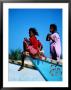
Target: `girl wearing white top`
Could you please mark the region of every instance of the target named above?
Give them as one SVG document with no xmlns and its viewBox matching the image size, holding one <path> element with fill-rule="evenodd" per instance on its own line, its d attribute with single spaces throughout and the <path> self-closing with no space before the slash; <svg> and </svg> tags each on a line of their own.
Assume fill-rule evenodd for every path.
<svg viewBox="0 0 71 90">
<path fill-rule="evenodd" d="M 51 58 L 58 61 L 60 60 L 61 52 L 61 46 L 60 37 L 58 33 L 56 32 L 57 30 L 57 26 L 55 24 L 51 24 L 50 26 L 50 30 L 51 34 L 48 34 L 46 40 L 49 41 L 50 41 L 50 50 Z"/>
</svg>

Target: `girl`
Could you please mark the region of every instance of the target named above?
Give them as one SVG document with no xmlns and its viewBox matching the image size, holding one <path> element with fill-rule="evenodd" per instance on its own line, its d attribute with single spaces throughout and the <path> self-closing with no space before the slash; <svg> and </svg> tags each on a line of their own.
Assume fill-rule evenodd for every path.
<svg viewBox="0 0 71 90">
<path fill-rule="evenodd" d="M 36 36 L 38 36 L 38 33 L 36 29 L 34 28 L 30 28 L 29 31 L 29 38 L 30 36 L 29 40 L 26 38 L 24 38 L 23 44 L 23 48 L 24 52 L 22 52 L 22 65 L 20 69 L 17 71 L 20 71 L 23 66 L 24 61 L 24 57 L 25 59 L 26 55 L 29 56 L 29 55 L 34 58 L 39 57 L 37 58 L 45 60 L 46 58 L 42 52 L 41 53 L 42 47 L 42 45 L 40 41 L 38 40 L 37 40 Z"/>
<path fill-rule="evenodd" d="M 34 28 L 30 28 L 29 31 L 29 38 L 30 36 L 29 41 L 31 43 L 27 44 L 27 41 L 26 43 L 24 39 L 24 41 L 25 47 L 26 45 L 27 50 L 32 57 L 33 57 L 37 56 L 38 58 L 43 59 L 44 58 L 45 60 L 45 56 L 44 55 L 40 55 L 42 54 L 40 53 L 42 49 L 42 45 L 40 41 L 38 39 L 37 41 L 36 34 L 38 37 L 38 33 L 36 29 Z"/>
<path fill-rule="evenodd" d="M 61 46 L 60 37 L 58 33 L 56 32 L 57 30 L 57 26 L 55 24 L 51 24 L 50 26 L 50 30 L 51 34 L 48 34 L 46 38 L 47 41 L 50 41 L 50 48 L 51 58 L 58 61 L 60 60 L 61 52 Z"/>
</svg>

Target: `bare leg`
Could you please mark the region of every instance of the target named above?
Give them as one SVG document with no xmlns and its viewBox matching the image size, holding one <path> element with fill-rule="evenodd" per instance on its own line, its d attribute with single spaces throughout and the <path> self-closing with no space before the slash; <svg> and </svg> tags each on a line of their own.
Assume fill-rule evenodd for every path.
<svg viewBox="0 0 71 90">
<path fill-rule="evenodd" d="M 24 67 L 24 60 L 26 56 L 25 53 L 24 55 L 22 51 L 21 60 L 22 58 L 22 63 L 21 67 Z"/>
<path fill-rule="evenodd" d="M 19 71 L 24 68 L 24 60 L 26 56 L 24 52 L 26 51 L 26 45 L 27 44 L 23 43 L 23 52 L 21 54 L 22 63 L 20 68 L 17 70 Z"/>
<path fill-rule="evenodd" d="M 26 43 L 23 42 L 23 50 L 24 52 L 27 51 L 27 47 Z"/>
<path fill-rule="evenodd" d="M 57 55 L 55 49 L 56 48 L 52 46 L 50 49 L 50 51 L 52 59 L 57 60 Z"/>
</svg>

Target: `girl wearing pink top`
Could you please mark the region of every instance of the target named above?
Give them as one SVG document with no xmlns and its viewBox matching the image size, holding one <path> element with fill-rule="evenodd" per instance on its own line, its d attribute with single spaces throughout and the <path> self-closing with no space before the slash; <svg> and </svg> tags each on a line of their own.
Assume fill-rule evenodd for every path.
<svg viewBox="0 0 71 90">
<path fill-rule="evenodd" d="M 50 41 L 50 50 L 51 58 L 58 61 L 60 60 L 61 52 L 61 46 L 60 37 L 58 33 L 56 32 L 57 30 L 57 26 L 55 24 L 51 24 L 50 26 L 50 30 L 51 34 L 48 34 L 46 40 L 49 41 Z"/>
</svg>

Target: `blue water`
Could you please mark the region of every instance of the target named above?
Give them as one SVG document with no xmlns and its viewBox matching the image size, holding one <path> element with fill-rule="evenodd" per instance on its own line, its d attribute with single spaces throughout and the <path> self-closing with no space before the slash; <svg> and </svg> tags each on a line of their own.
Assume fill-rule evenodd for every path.
<svg viewBox="0 0 71 90">
<path fill-rule="evenodd" d="M 45 79 L 47 81 L 62 81 L 62 66 L 57 65 L 47 62 L 41 60 L 35 59 L 31 59 L 31 60 L 35 66 Z"/>
</svg>

